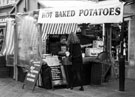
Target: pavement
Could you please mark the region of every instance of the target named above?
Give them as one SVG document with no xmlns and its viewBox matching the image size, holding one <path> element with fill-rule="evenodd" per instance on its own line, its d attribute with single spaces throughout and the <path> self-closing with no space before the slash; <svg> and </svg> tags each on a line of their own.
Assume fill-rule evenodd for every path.
<svg viewBox="0 0 135 97">
<path fill-rule="evenodd" d="M 135 80 L 127 79 L 125 81 L 125 91 L 119 91 L 119 79 L 113 80 L 107 83 L 103 83 L 102 85 L 85 85 L 84 88 L 86 90 L 82 91 L 78 91 L 79 87 L 76 87 L 72 90 L 65 88 L 59 88 L 52 90 L 51 88 L 50 90 L 38 87 L 35 87 L 35 89 L 33 92 L 31 89 L 27 88 L 22 89 L 22 87 L 23 83 L 21 82 L 16 81 L 10 78 L 0 78 L 0 97 L 135 97 Z"/>
</svg>

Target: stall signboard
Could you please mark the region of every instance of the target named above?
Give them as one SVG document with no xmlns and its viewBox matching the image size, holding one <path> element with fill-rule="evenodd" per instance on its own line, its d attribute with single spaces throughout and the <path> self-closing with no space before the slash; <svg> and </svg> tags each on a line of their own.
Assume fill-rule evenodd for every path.
<svg viewBox="0 0 135 97">
<path fill-rule="evenodd" d="M 31 62 L 31 65 L 29 69 L 24 82 L 23 87 L 24 89 L 24 86 L 28 86 L 29 87 L 33 89 L 31 90 L 34 90 L 36 83 L 38 79 L 41 68 L 42 64 L 41 61 L 35 61 Z"/>
<path fill-rule="evenodd" d="M 60 65 L 56 66 L 51 66 L 52 79 L 52 81 L 58 80 L 62 80 L 62 73 Z"/>
<path fill-rule="evenodd" d="M 52 88 L 54 88 L 54 86 L 66 84 L 64 85 L 68 84 L 67 83 L 65 75 L 65 72 L 63 67 L 60 62 L 58 58 L 58 56 L 48 56 L 42 60 L 45 61 L 47 64 L 51 69 L 51 73 L 52 81 L 51 79 L 52 83 Z"/>
<path fill-rule="evenodd" d="M 124 3 L 122 2 L 114 2 L 116 3 L 112 3 L 104 4 L 96 3 L 92 5 L 88 6 L 72 7 L 64 7 L 50 8 L 40 9 L 39 14 L 38 23 L 89 23 L 93 24 L 108 23 L 119 23 L 123 21 L 123 7 Z"/>
<path fill-rule="evenodd" d="M 56 86 L 65 84 L 66 86 L 67 82 L 64 83 L 63 73 L 65 72 L 62 72 L 62 66 L 61 65 L 57 65 L 55 66 L 50 66 L 51 70 L 52 82 L 52 86 L 53 90 L 55 85 Z"/>
</svg>

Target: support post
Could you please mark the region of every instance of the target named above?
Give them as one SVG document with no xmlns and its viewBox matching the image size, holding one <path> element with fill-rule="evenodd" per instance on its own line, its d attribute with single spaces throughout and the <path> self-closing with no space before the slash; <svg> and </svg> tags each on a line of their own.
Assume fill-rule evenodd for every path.
<svg viewBox="0 0 135 97">
<path fill-rule="evenodd" d="M 17 10 L 17 6 L 15 4 L 15 19 L 14 32 L 14 77 L 12 77 L 16 80 L 18 80 L 18 70 L 17 65 L 18 61 L 17 63 L 18 55 L 18 46 L 17 33 L 17 24 L 16 20 Z"/>
<path fill-rule="evenodd" d="M 123 18 L 123 22 L 121 26 L 121 34 L 120 39 L 121 37 L 120 41 L 121 39 L 121 51 L 119 55 L 119 91 L 125 91 L 125 62 L 124 49 L 123 51 L 124 47 L 123 48 L 124 40 L 124 20 Z"/>
<path fill-rule="evenodd" d="M 102 26 L 103 34 L 102 33 L 103 38 L 102 36 L 103 43 L 105 46 L 105 24 L 104 22 Z M 103 49 L 103 51 L 105 51 L 105 47 Z"/>
</svg>

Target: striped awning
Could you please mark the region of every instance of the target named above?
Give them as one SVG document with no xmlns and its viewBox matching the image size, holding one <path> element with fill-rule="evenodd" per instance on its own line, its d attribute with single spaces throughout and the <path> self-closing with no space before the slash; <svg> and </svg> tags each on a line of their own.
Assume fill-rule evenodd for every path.
<svg viewBox="0 0 135 97">
<path fill-rule="evenodd" d="M 76 23 L 53 23 L 55 24 L 49 23 L 44 23 L 46 24 L 42 24 L 42 30 L 41 28 L 42 34 L 42 41 L 45 41 L 47 37 L 48 34 L 70 34 L 72 32 L 76 32 L 78 28 Z"/>
<path fill-rule="evenodd" d="M 5 36 L 5 46 L 2 48 L 1 53 L 3 55 L 10 55 L 14 54 L 14 19 L 10 19 L 12 18 L 8 19 L 7 20 L 7 28 Z"/>
</svg>

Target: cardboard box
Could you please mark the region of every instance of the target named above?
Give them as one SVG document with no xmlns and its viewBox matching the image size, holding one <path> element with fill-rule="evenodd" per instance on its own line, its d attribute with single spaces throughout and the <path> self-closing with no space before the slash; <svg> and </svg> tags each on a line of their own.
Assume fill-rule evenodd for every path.
<svg viewBox="0 0 135 97">
<path fill-rule="evenodd" d="M 86 48 L 85 51 L 85 55 L 86 57 L 91 56 L 98 56 L 99 53 L 103 52 L 103 49 L 101 48 Z"/>
<path fill-rule="evenodd" d="M 93 42 L 93 48 L 103 48 L 104 44 L 103 41 L 100 41 L 96 40 L 94 41 Z"/>
</svg>

